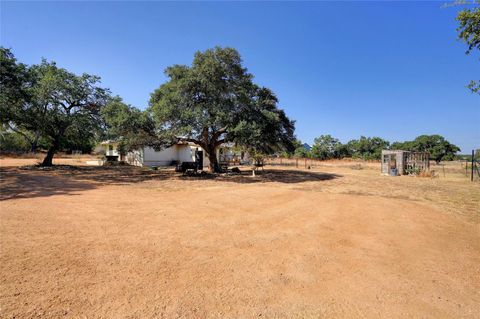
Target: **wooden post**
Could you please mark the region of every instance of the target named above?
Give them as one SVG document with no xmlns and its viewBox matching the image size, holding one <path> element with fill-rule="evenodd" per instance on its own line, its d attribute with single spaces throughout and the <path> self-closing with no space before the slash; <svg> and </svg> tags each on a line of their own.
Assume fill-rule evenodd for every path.
<svg viewBox="0 0 480 319">
<path fill-rule="evenodd" d="M 307 169 L 307 158 L 304 159 L 305 163 L 305 169 Z"/>
<path fill-rule="evenodd" d="M 296 168 L 298 168 L 298 158 L 296 158 Z"/>
<path fill-rule="evenodd" d="M 473 181 L 474 171 L 473 173 L 474 167 L 474 150 L 472 150 L 471 167 L 472 165 L 471 170 L 471 181 Z"/>
<path fill-rule="evenodd" d="M 466 161 L 465 170 L 465 175 L 468 176 L 468 159 L 464 160 Z"/>
</svg>

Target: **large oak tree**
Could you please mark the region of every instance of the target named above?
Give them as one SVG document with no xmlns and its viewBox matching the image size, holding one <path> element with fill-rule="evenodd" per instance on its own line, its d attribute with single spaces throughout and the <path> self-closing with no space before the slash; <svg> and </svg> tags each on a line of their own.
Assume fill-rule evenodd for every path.
<svg viewBox="0 0 480 319">
<path fill-rule="evenodd" d="M 9 50 L 1 48 L 2 78 L 2 96 L 0 105 L 1 121 L 14 129 L 36 132 L 49 141 L 49 148 L 41 166 L 51 166 L 55 154 L 66 139 L 87 139 L 100 124 L 100 109 L 105 105 L 109 91 L 99 87 L 99 77 L 87 74 L 77 75 L 57 66 L 54 62 L 43 60 L 39 65 L 26 66 L 17 62 Z M 9 67 L 4 69 L 4 65 Z"/>
<path fill-rule="evenodd" d="M 234 48 L 215 48 L 195 53 L 192 65 L 175 65 L 167 68 L 165 72 L 169 79 L 151 94 L 149 112 L 156 125 L 156 133 L 163 137 L 168 137 L 172 140 L 181 140 L 196 143 L 204 149 L 209 158 L 210 170 L 216 172 L 220 170 L 216 156 L 216 150 L 223 142 L 233 142 L 254 152 L 270 153 L 287 149 L 294 150 L 294 122 L 288 119 L 284 111 L 278 108 L 278 100 L 271 90 L 252 83 L 253 77 L 242 64 L 241 56 Z"/>
</svg>

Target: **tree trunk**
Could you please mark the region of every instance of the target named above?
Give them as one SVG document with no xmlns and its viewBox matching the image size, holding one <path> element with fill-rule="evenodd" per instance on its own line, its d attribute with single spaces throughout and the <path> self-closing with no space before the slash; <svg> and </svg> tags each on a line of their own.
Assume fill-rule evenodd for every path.
<svg viewBox="0 0 480 319">
<path fill-rule="evenodd" d="M 31 147 L 30 152 L 34 154 L 36 153 L 37 143 L 38 142 L 34 141 L 31 143 Z"/>
<path fill-rule="evenodd" d="M 211 173 L 217 173 L 221 172 L 221 171 L 216 155 L 215 149 L 207 151 L 209 160 L 209 168 Z"/>
<path fill-rule="evenodd" d="M 55 141 L 49 149 L 41 165 L 43 167 L 51 167 L 53 164 L 53 158 L 57 150 L 58 146 L 58 142 Z"/>
<path fill-rule="evenodd" d="M 30 144 L 31 144 L 31 153 L 36 153 L 37 148 L 38 144 L 38 141 L 40 137 L 40 134 L 37 132 L 36 132 L 34 137 Z"/>
<path fill-rule="evenodd" d="M 30 152 L 35 154 L 37 149 L 38 141 L 38 140 L 36 137 L 31 143 L 31 147 Z"/>
</svg>

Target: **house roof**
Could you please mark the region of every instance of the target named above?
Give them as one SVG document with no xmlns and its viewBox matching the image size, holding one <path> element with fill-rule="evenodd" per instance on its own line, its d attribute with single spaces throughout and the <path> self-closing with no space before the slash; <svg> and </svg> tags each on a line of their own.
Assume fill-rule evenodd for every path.
<svg viewBox="0 0 480 319">
<path fill-rule="evenodd" d="M 106 140 L 104 141 L 103 141 L 99 144 L 103 145 L 116 144 L 118 144 L 118 141 L 114 140 Z"/>
</svg>

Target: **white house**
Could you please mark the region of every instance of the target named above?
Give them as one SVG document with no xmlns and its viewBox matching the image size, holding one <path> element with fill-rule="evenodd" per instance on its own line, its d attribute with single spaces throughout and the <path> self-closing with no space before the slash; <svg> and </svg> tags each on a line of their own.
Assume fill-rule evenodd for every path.
<svg viewBox="0 0 480 319">
<path fill-rule="evenodd" d="M 189 142 L 180 142 L 162 150 L 158 151 L 150 147 L 144 147 L 138 150 L 130 152 L 124 155 L 118 151 L 118 142 L 109 140 L 101 143 L 105 150 L 105 155 L 108 160 L 113 160 L 124 161 L 131 165 L 152 167 L 171 166 L 184 162 L 195 162 L 197 157 L 201 167 L 207 167 L 210 163 L 207 155 L 203 148 L 196 144 Z M 233 143 L 226 143 L 217 148 L 217 158 L 220 164 L 237 165 L 245 164 L 249 161 L 248 154 L 235 148 Z"/>
</svg>

